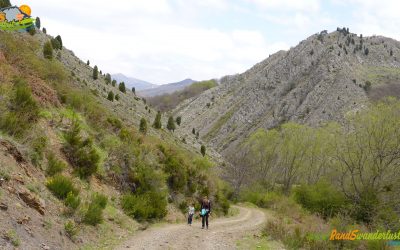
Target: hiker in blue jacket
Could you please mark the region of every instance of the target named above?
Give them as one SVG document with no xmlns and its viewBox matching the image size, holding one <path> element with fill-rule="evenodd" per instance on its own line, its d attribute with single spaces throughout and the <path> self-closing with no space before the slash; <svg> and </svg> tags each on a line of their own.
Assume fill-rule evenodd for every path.
<svg viewBox="0 0 400 250">
<path fill-rule="evenodd" d="M 209 225 L 208 219 L 211 212 L 211 203 L 209 199 L 205 196 L 202 201 L 201 203 L 200 214 L 202 218 L 202 228 L 203 230 L 206 225 L 207 230 Z"/>
</svg>

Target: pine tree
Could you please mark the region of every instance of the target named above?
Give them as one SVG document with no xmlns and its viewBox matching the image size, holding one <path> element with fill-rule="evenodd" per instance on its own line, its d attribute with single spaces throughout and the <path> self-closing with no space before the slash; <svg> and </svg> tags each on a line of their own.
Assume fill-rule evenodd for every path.
<svg viewBox="0 0 400 250">
<path fill-rule="evenodd" d="M 146 135 L 147 133 L 147 122 L 145 118 L 141 118 L 140 122 L 140 126 L 139 130 L 142 134 Z"/>
<path fill-rule="evenodd" d="M 201 145 L 201 153 L 203 156 L 204 157 L 206 153 L 206 147 L 203 145 Z"/>
<path fill-rule="evenodd" d="M 105 77 L 105 81 L 107 85 L 111 83 L 111 76 L 108 72 Z"/>
<path fill-rule="evenodd" d="M 115 87 L 116 85 L 116 80 L 112 80 L 112 86 Z"/>
<path fill-rule="evenodd" d="M 120 97 L 119 94 L 116 94 L 115 96 L 115 100 L 119 101 Z"/>
<path fill-rule="evenodd" d="M 43 53 L 45 58 L 48 59 L 52 59 L 53 57 L 53 49 L 51 43 L 52 42 L 47 42 L 44 44 Z"/>
<path fill-rule="evenodd" d="M 181 116 L 179 116 L 176 118 L 176 122 L 179 127 L 181 123 Z"/>
<path fill-rule="evenodd" d="M 161 129 L 162 126 L 161 121 L 161 113 L 159 110 L 155 118 L 153 125 L 153 127 L 157 129 Z"/>
<path fill-rule="evenodd" d="M 56 49 L 54 50 L 60 49 L 61 45 L 57 39 L 53 38 L 52 37 L 51 42 L 53 49 Z"/>
<path fill-rule="evenodd" d="M 42 30 L 43 33 L 46 34 L 47 34 L 47 29 L 43 27 Z"/>
<path fill-rule="evenodd" d="M 132 87 L 132 91 L 135 95 L 136 93 L 135 87 Z"/>
<path fill-rule="evenodd" d="M 96 66 L 94 66 L 93 71 L 93 79 L 96 80 L 98 79 L 98 75 L 99 71 L 98 73 L 98 67 Z"/>
<path fill-rule="evenodd" d="M 110 101 L 114 101 L 114 93 L 111 91 L 109 91 L 107 99 Z"/>
<path fill-rule="evenodd" d="M 367 48 L 365 48 L 364 53 L 366 55 L 370 54 L 369 53 L 369 49 Z"/>
<path fill-rule="evenodd" d="M 37 17 L 35 23 L 37 29 L 40 30 L 41 26 L 41 21 L 39 17 Z"/>
<path fill-rule="evenodd" d="M 63 43 L 60 35 L 57 35 L 55 39 L 59 42 L 60 45 L 59 49 L 62 49 Z"/>
<path fill-rule="evenodd" d="M 196 134 L 195 129 L 194 127 L 192 130 L 192 134 L 196 135 L 194 134 Z"/>
<path fill-rule="evenodd" d="M 167 127 L 167 129 L 174 132 L 175 128 L 176 128 L 175 126 L 175 122 L 173 117 L 171 115 L 168 120 Z"/>
<path fill-rule="evenodd" d="M 11 5 L 10 1 L 8 0 L 0 0 L 0 8 L 10 7 Z"/>
<path fill-rule="evenodd" d="M 88 59 L 86 64 L 89 66 L 90 65 L 90 61 Z"/>
<path fill-rule="evenodd" d="M 123 83 L 122 81 L 119 85 L 119 90 L 124 93 L 126 93 L 126 89 L 124 81 Z"/>
</svg>

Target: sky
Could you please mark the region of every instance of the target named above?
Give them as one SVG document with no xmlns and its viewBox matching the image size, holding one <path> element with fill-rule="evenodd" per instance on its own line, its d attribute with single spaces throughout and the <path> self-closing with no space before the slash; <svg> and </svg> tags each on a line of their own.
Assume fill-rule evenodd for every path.
<svg viewBox="0 0 400 250">
<path fill-rule="evenodd" d="M 199 80 L 211 79 L 243 72 L 279 50 L 288 50 L 309 36 L 323 30 L 334 31 L 338 27 L 349 27 L 351 32 L 365 35 L 384 35 L 400 41 L 400 1 L 394 0 L 220 0 L 116 0 L 112 1 L 94 0 L 26 0 L 22 1 L 10 0 L 16 5 L 26 4 L 30 6 L 34 17 L 40 16 L 42 25 L 51 36 L 61 35 L 64 45 L 84 61 L 90 60 L 91 65 L 98 65 L 99 69 L 112 74 L 120 73 L 157 84 L 175 82 L 188 78 Z"/>
</svg>

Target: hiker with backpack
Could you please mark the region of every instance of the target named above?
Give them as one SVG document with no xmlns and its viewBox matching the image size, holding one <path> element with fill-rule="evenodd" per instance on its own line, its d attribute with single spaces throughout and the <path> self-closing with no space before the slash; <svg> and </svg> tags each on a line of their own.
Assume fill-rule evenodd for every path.
<svg viewBox="0 0 400 250">
<path fill-rule="evenodd" d="M 204 229 L 206 225 L 207 230 L 209 225 L 208 219 L 211 212 L 211 201 L 205 196 L 202 201 L 201 203 L 200 214 L 201 218 L 202 216 L 202 229 Z"/>
<path fill-rule="evenodd" d="M 190 225 L 191 227 L 193 218 L 195 212 L 195 208 L 193 203 L 190 203 L 189 207 L 188 208 L 188 225 Z"/>
</svg>

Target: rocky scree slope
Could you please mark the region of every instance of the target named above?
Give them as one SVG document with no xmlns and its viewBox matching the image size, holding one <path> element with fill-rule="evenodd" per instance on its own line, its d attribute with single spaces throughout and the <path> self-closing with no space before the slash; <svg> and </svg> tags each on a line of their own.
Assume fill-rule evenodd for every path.
<svg viewBox="0 0 400 250">
<path fill-rule="evenodd" d="M 280 51 L 270 56 L 247 71 L 241 74 L 223 77 L 218 86 L 207 91 L 195 98 L 187 100 L 179 105 L 173 112 L 177 116 L 182 116 L 182 121 L 187 121 L 181 126 L 189 135 L 193 128 L 200 132 L 200 137 L 210 145 L 223 154 L 228 155 L 241 141 L 258 128 L 273 128 L 287 121 L 292 121 L 317 126 L 329 120 L 342 121 L 347 112 L 360 109 L 372 99 L 378 99 L 385 95 L 392 95 L 398 93 L 400 80 L 400 42 L 389 38 L 379 36 L 365 37 L 350 33 L 345 28 L 331 33 L 324 31 L 311 36 L 288 51 Z"/>
</svg>

